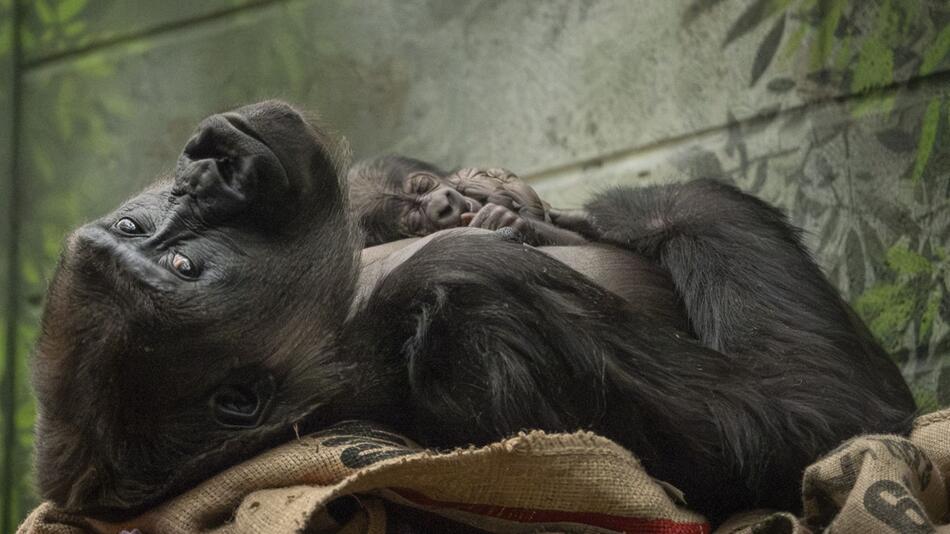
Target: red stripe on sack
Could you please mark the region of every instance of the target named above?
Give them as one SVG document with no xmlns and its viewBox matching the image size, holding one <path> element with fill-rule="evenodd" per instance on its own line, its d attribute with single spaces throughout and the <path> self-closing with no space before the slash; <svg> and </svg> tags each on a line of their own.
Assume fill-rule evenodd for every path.
<svg viewBox="0 0 950 534">
<path fill-rule="evenodd" d="M 447 508 L 470 513 L 523 523 L 556 523 L 565 522 L 583 524 L 621 532 L 633 532 L 649 534 L 710 534 L 711 528 L 708 522 L 678 522 L 666 519 L 650 519 L 620 516 L 591 512 L 576 512 L 540 509 L 532 509 L 468 503 L 453 502 L 436 500 L 414 490 L 406 488 L 389 488 L 402 497 L 421 506 Z"/>
</svg>

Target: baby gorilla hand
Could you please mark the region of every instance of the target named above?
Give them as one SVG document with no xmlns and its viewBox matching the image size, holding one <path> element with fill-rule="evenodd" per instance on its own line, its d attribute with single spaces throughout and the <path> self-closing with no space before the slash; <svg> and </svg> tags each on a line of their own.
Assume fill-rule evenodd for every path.
<svg viewBox="0 0 950 534">
<path fill-rule="evenodd" d="M 521 242 L 534 246 L 562 246 L 581 245 L 587 243 L 586 239 L 576 232 L 558 227 L 540 220 L 534 220 L 523 216 L 508 207 L 493 203 L 487 203 L 475 214 L 463 214 L 461 221 L 469 227 L 486 229 L 496 231 L 507 228 L 512 231 L 502 237 L 512 241 L 517 235 Z"/>
<path fill-rule="evenodd" d="M 531 222 L 507 207 L 498 204 L 488 203 L 477 212 L 468 224 L 469 227 L 493 230 L 499 230 L 503 228 L 509 228 L 515 233 L 511 235 L 520 235 L 520 240 L 528 244 L 536 246 L 540 244 L 537 234 Z M 468 218 L 468 214 L 463 214 L 463 221 Z"/>
</svg>

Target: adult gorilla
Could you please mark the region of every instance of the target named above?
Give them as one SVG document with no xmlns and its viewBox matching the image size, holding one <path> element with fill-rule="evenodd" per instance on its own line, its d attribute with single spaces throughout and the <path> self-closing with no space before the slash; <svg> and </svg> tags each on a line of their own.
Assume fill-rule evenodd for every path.
<svg viewBox="0 0 950 534">
<path fill-rule="evenodd" d="M 184 149 L 173 181 L 160 181 L 107 216 L 75 231 L 68 239 L 51 287 L 32 370 L 38 405 L 36 460 L 41 494 L 67 510 L 109 519 L 135 514 L 220 469 L 291 437 L 294 424 L 306 432 L 348 417 L 382 422 L 430 446 L 488 442 L 528 427 L 557 431 L 589 428 L 623 444 L 639 456 L 650 473 L 684 490 L 688 505 L 715 520 L 749 507 L 800 508 L 799 481 L 804 466 L 848 437 L 864 432 L 905 432 L 916 408 L 897 370 L 813 263 L 794 230 L 777 210 L 733 188 L 710 181 L 603 193 L 588 205 L 602 240 L 653 259 L 669 274 L 657 273 L 635 254 L 598 245 L 553 251 L 579 271 L 539 250 L 485 231 L 440 232 L 375 262 L 361 275 L 361 245 L 346 209 L 346 193 L 325 136 L 285 103 L 265 102 L 207 118 Z M 649 290 L 621 297 L 604 289 L 611 277 L 585 259 L 588 253 L 628 262 L 628 272 Z M 670 325 L 672 314 L 653 316 L 653 309 L 672 306 L 666 280 L 671 280 L 698 340 Z"/>
</svg>

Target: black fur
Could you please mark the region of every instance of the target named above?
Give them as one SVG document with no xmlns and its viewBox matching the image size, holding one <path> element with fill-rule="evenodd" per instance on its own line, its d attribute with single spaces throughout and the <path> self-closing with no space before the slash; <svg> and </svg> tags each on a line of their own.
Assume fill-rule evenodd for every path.
<svg viewBox="0 0 950 534">
<path fill-rule="evenodd" d="M 900 374 L 818 270 L 781 212 L 734 188 L 708 181 L 643 189 L 616 189 L 599 195 L 586 207 L 593 218 L 588 237 L 651 256 L 670 273 L 697 338 L 671 327 L 547 255 L 495 233 L 436 235 L 377 282 L 369 297 L 354 304 L 360 245 L 325 140 L 287 105 L 270 101 L 206 120 L 184 153 L 175 188 L 164 182 L 71 236 L 54 280 L 33 367 L 40 414 L 37 430 L 37 466 L 42 494 L 68 509 L 101 517 L 127 517 L 268 446 L 343 419 L 362 418 L 388 424 L 425 444 L 442 447 L 488 442 L 531 427 L 563 432 L 587 427 L 616 440 L 639 456 L 650 473 L 683 489 L 689 506 L 717 521 L 738 510 L 761 506 L 798 511 L 802 468 L 846 438 L 864 432 L 906 432 L 916 407 Z M 175 250 L 205 261 L 202 277 L 181 279 L 164 271 L 167 255 Z M 114 223 L 123 216 L 148 221 L 141 235 L 121 234 Z M 286 180 L 268 181 L 279 166 Z"/>
<path fill-rule="evenodd" d="M 798 233 L 776 209 L 731 187 L 713 182 L 699 182 L 638 190 L 625 188 L 605 192 L 586 206 L 598 230 L 592 236 L 657 258 L 671 273 L 699 340 L 651 320 L 649 316 L 536 250 L 488 236 L 437 239 L 400 266 L 378 288 L 352 325 L 360 335 L 386 324 L 371 352 L 390 355 L 391 361 L 407 366 L 412 419 L 398 425 L 410 435 L 436 445 L 489 441 L 527 427 L 554 430 L 593 429 L 633 449 L 650 473 L 684 490 L 689 505 L 717 521 L 742 508 L 765 507 L 796 511 L 801 508 L 800 479 L 805 466 L 850 436 L 871 432 L 907 433 L 916 407 L 896 368 L 855 319 L 800 244 Z"/>
</svg>

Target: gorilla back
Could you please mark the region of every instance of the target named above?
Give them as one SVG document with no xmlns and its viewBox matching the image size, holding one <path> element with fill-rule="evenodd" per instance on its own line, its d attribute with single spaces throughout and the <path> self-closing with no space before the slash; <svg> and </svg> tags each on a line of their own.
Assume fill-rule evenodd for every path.
<svg viewBox="0 0 950 534">
<path fill-rule="evenodd" d="M 42 495 L 68 510 L 104 518 L 129 517 L 223 468 L 292 436 L 294 424 L 306 432 L 349 417 L 376 420 L 432 446 L 484 443 L 529 427 L 560 431 L 588 428 L 619 441 L 639 456 L 650 473 L 683 489 L 689 505 L 716 521 L 737 510 L 756 506 L 796 510 L 803 466 L 858 432 L 905 432 L 916 408 L 897 370 L 819 272 L 781 213 L 733 188 L 710 182 L 604 193 L 587 207 L 595 218 L 594 239 L 652 257 L 668 273 L 688 315 L 690 335 L 653 316 L 647 303 L 628 302 L 540 250 L 487 233 L 436 233 L 391 263 L 357 299 L 360 248 L 328 140 L 285 103 L 265 102 L 205 119 L 181 154 L 174 181 L 161 181 L 102 219 L 78 229 L 68 239 L 50 291 L 41 335 L 32 364 L 39 409 L 36 461 Z"/>
</svg>

